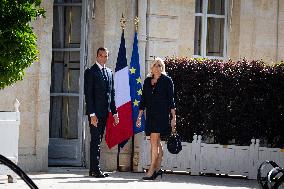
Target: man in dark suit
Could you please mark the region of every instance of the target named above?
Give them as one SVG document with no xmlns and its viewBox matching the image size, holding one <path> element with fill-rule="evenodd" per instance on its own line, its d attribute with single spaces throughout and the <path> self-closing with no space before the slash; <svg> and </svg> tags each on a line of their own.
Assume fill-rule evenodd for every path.
<svg viewBox="0 0 284 189">
<path fill-rule="evenodd" d="M 89 118 L 89 123 L 91 136 L 90 149 L 90 168 L 89 175 L 93 177 L 100 178 L 104 178 L 110 175 L 102 172 L 99 165 L 100 153 L 100 144 L 103 137 L 109 110 L 111 111 L 114 117 L 115 126 L 119 123 L 119 120 L 115 104 L 115 100 L 114 81 L 112 72 L 109 68 L 105 67 L 105 65 L 108 59 L 108 50 L 102 47 L 97 50 L 97 60 L 95 64 L 90 68 L 86 69 L 84 76 L 85 81 L 84 85 L 85 97 L 87 108 L 87 114 Z"/>
</svg>

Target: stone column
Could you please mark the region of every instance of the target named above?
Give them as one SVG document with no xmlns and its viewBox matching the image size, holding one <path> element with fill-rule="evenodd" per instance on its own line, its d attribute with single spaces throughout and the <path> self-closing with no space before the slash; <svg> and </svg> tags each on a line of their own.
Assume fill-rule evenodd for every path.
<svg viewBox="0 0 284 189">
<path fill-rule="evenodd" d="M 283 61 L 284 59 L 284 27 L 284 1 L 282 0 L 278 0 L 278 18 L 277 36 L 277 52 L 277 62 Z"/>
<path fill-rule="evenodd" d="M 144 80 L 147 73 L 146 64 L 146 44 L 147 40 L 146 25 L 147 20 L 146 16 L 147 10 L 147 1 L 143 0 L 138 0 L 138 15 L 140 22 L 139 20 L 138 34 L 138 38 L 139 58 L 140 64 L 141 76 L 142 80 Z M 144 133 L 142 132 L 135 135 L 134 147 L 133 166 L 133 171 L 136 172 L 140 172 L 142 171 L 141 162 L 141 152 L 142 148 L 141 147 L 143 139 Z"/>
<path fill-rule="evenodd" d="M 146 68 L 145 70 L 146 65 L 145 62 L 146 43 L 147 39 L 146 26 L 146 21 L 147 5 L 147 1 L 143 0 L 138 0 L 138 16 L 140 20 L 139 24 L 138 33 L 139 54 L 140 66 L 142 80 L 144 80 L 145 72 Z"/>
</svg>

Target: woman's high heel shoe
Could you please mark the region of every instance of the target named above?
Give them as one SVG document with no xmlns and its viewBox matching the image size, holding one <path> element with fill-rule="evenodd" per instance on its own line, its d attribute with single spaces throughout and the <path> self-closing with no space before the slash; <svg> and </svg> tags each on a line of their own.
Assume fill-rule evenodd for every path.
<svg viewBox="0 0 284 189">
<path fill-rule="evenodd" d="M 165 171 L 161 169 L 156 172 L 156 177 L 158 177 L 160 175 L 162 179 L 162 175 L 164 172 Z"/>
<path fill-rule="evenodd" d="M 144 180 L 155 180 L 157 178 L 157 174 L 155 170 L 151 176 L 147 176 L 141 178 Z"/>
</svg>

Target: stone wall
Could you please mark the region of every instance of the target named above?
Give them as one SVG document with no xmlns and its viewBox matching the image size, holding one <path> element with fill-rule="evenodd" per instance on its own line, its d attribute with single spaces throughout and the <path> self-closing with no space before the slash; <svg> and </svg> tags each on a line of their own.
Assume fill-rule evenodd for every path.
<svg viewBox="0 0 284 189">
<path fill-rule="evenodd" d="M 277 34 L 278 38 L 277 43 L 277 62 L 284 61 L 284 1 L 282 0 L 278 0 L 278 19 Z"/>
<path fill-rule="evenodd" d="M 48 150 L 48 139 L 49 135 L 48 131 L 49 125 L 49 113 L 50 67 L 52 52 L 51 54 L 52 36 L 52 2 L 46 0 L 42 2 L 42 6 L 46 11 L 46 18 L 39 18 L 33 23 L 34 31 L 36 32 L 38 40 L 37 41 L 39 53 L 38 58 L 38 62 L 36 62 L 26 70 L 26 75 L 22 81 L 19 81 L 15 84 L 0 91 L 0 99 L 6 99 L 0 101 L 0 111 L 13 111 L 13 104 L 16 97 L 20 102 L 21 104 L 19 109 L 21 113 L 21 119 L 19 143 L 19 164 L 22 169 L 29 171 L 40 171 L 47 170 L 48 158 L 47 152 Z"/>
<path fill-rule="evenodd" d="M 162 1 L 158 0 L 156 1 L 149 1 L 147 13 L 147 35 L 146 60 L 146 67 L 149 72 L 149 68 L 148 63 L 152 60 L 154 56 L 163 58 L 167 56 L 184 56 L 191 57 L 193 54 L 194 41 L 195 7 L 195 0 L 190 0 L 186 1 L 180 0 L 175 1 L 167 0 Z"/>
<path fill-rule="evenodd" d="M 261 59 L 270 65 L 270 63 L 280 61 L 283 57 L 281 50 L 283 51 L 283 35 L 281 35 L 281 28 L 283 28 L 283 12 L 284 8 L 283 1 L 262 0 L 249 0 L 233 1 L 231 0 L 232 15 L 231 20 L 231 28 L 229 25 L 229 39 L 228 50 L 229 48 L 228 56 L 234 60 L 242 59 L 244 56 L 248 59 Z"/>
</svg>

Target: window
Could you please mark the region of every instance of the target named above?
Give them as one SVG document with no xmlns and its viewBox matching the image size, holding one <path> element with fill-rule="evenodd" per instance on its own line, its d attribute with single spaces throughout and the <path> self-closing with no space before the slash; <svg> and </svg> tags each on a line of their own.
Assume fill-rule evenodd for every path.
<svg viewBox="0 0 284 189">
<path fill-rule="evenodd" d="M 221 59 L 226 58 L 226 49 L 227 19 L 227 0 L 195 0 L 195 22 L 194 45 L 194 57 L 215 58 Z"/>
</svg>

